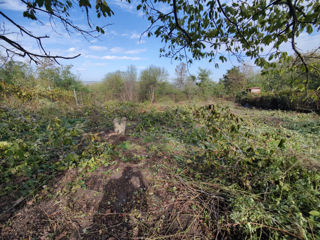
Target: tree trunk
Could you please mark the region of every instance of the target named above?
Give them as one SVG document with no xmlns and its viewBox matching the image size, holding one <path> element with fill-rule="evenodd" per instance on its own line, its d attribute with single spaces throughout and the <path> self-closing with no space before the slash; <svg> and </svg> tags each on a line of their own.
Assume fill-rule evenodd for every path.
<svg viewBox="0 0 320 240">
<path fill-rule="evenodd" d="M 150 102 L 153 103 L 154 103 L 155 95 L 155 90 L 153 86 L 150 91 Z"/>
<path fill-rule="evenodd" d="M 78 100 L 77 95 L 75 89 L 73 89 L 74 96 L 77 107 L 78 105 Z"/>
</svg>

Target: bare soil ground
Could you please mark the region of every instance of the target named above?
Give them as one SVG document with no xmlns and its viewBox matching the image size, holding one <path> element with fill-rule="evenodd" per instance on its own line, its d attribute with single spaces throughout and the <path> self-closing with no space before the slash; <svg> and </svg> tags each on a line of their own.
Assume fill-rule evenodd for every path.
<svg viewBox="0 0 320 240">
<path fill-rule="evenodd" d="M 166 167 L 161 160 L 162 156 L 148 156 L 144 161 L 136 162 L 125 162 L 118 160 L 111 166 L 102 166 L 82 177 L 77 169 L 69 170 L 49 186 L 44 186 L 40 194 L 36 197 L 25 201 L 6 215 L 2 215 L 2 219 L 0 227 L 0 239 L 134 239 L 150 238 L 163 235 L 165 239 L 187 239 L 191 236 L 200 236 L 202 231 L 192 213 L 191 201 L 181 195 L 174 181 L 166 171 Z M 140 146 L 137 151 L 131 150 L 125 153 L 126 157 L 133 155 L 141 155 L 146 156 L 146 149 L 147 145 L 138 139 L 125 136 L 113 136 L 108 139 L 113 144 L 120 144 L 126 140 Z M 101 133 L 101 141 L 107 140 Z"/>
</svg>

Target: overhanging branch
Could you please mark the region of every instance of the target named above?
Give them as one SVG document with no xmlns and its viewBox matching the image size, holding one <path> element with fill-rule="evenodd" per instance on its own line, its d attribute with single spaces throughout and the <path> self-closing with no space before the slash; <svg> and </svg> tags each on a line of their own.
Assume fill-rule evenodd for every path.
<svg viewBox="0 0 320 240">
<path fill-rule="evenodd" d="M 40 53 L 35 52 L 27 50 L 22 44 L 10 38 L 7 29 L 3 28 L 3 30 L 0 34 L 0 41 L 6 44 L 0 44 L 7 54 L 16 55 L 22 57 L 27 57 L 33 62 L 37 64 L 39 63 L 41 58 L 48 58 L 58 63 L 57 59 L 73 59 L 80 56 L 81 54 L 70 56 L 54 55 L 50 54 L 43 45 L 43 40 L 50 37 L 47 35 L 37 36 L 39 35 L 34 34 L 22 25 L 17 23 L 17 21 L 6 14 L 2 9 L 0 12 L 0 17 L 3 17 L 5 21 L 13 25 L 16 30 L 17 35 L 19 32 L 22 36 L 24 35 L 33 39 L 37 43 Z M 89 36 L 94 38 L 98 37 L 93 34 L 98 31 L 92 30 L 89 18 L 88 8 L 86 5 L 85 7 L 88 24 L 90 28 L 89 30 L 80 27 L 73 23 L 68 16 L 70 15 L 63 10 L 57 7 L 52 10 L 36 6 L 36 4 L 30 4 L 30 2 L 25 0 L 19 0 L 26 6 L 26 10 L 35 10 L 35 13 L 39 12 L 43 13 L 49 17 L 50 21 L 57 20 L 61 22 L 68 33 L 71 29 L 81 34 L 85 38 Z M 110 24 L 98 28 L 101 29 L 101 33 L 103 33 L 103 29 Z M 33 20 L 41 23 L 41 21 L 35 17 Z"/>
<path fill-rule="evenodd" d="M 292 48 L 299 58 L 304 66 L 306 75 L 306 89 L 308 88 L 309 82 L 309 68 L 303 56 L 297 48 L 296 49 L 295 35 L 297 31 L 297 23 L 298 21 L 296 13 L 296 9 L 291 0 L 287 0 L 286 3 L 288 5 L 289 9 L 289 13 L 292 19 L 292 27 L 291 44 Z"/>
<path fill-rule="evenodd" d="M 79 57 L 81 54 L 69 57 L 56 55 L 51 55 L 46 53 L 46 52 L 43 54 L 38 54 L 31 52 L 26 49 L 20 44 L 15 41 L 12 40 L 3 35 L 0 35 L 0 39 L 4 41 L 14 48 L 15 49 L 19 51 L 19 52 L 13 50 L 8 48 L 3 45 L 1 45 L 4 49 L 5 47 L 6 52 L 10 52 L 21 57 L 29 57 L 29 59 L 37 64 L 39 63 L 39 58 L 48 58 L 52 59 L 57 62 L 57 59 L 73 59 Z"/>
<path fill-rule="evenodd" d="M 179 21 L 177 14 L 177 11 L 176 0 L 173 0 L 173 10 L 175 22 L 176 27 L 186 36 L 188 40 L 188 44 L 191 45 L 193 41 L 192 39 L 185 29 L 184 29 L 180 26 Z"/>
</svg>

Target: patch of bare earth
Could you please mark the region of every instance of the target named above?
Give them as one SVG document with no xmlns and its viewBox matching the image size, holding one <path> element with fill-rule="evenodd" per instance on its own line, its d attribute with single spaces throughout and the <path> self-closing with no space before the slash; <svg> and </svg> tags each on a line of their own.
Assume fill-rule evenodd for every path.
<svg viewBox="0 0 320 240">
<path fill-rule="evenodd" d="M 142 146 L 138 151 L 131 151 L 135 154 L 142 154 L 147 158 L 138 164 L 121 162 L 119 159 L 116 164 L 107 167 L 103 166 L 83 176 L 77 169 L 69 170 L 52 186 L 44 188 L 37 198 L 25 203 L 23 207 L 13 213 L 11 217 L 0 226 L 0 239 L 128 239 L 142 239 L 159 237 L 163 239 L 188 239 L 203 235 L 203 231 L 200 227 L 199 217 L 193 214 L 192 199 L 181 193 L 181 190 L 172 179 L 167 170 L 158 166 L 158 164 L 167 168 L 166 161 L 162 155 L 156 156 L 146 156 L 146 146 Z M 122 136 L 114 136 L 109 139 L 113 144 L 119 144 L 124 141 L 130 141 L 136 144 L 143 143 L 137 139 L 132 139 Z M 74 183 L 82 181 L 81 187 Z M 157 171 L 152 170 L 156 165 Z"/>
</svg>

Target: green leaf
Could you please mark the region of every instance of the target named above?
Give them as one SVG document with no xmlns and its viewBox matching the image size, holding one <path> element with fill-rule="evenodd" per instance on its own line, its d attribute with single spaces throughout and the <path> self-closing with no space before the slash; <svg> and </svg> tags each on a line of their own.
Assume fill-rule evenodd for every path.
<svg viewBox="0 0 320 240">
<path fill-rule="evenodd" d="M 281 139 L 278 145 L 279 148 L 284 148 L 285 139 Z"/>
<path fill-rule="evenodd" d="M 313 29 L 310 23 L 307 27 L 307 33 L 311 34 L 313 31 Z"/>
<path fill-rule="evenodd" d="M 42 7 L 44 3 L 44 0 L 38 0 L 37 3 L 39 7 Z"/>
<path fill-rule="evenodd" d="M 52 12 L 53 12 L 52 5 L 52 4 L 51 0 L 45 0 L 45 7 L 47 11 Z"/>
<path fill-rule="evenodd" d="M 6 141 L 0 141 L 0 149 L 5 149 L 11 146 L 11 143 L 10 143 Z"/>
<path fill-rule="evenodd" d="M 315 210 L 313 210 L 308 213 L 313 216 L 320 217 L 320 212 Z"/>
</svg>

